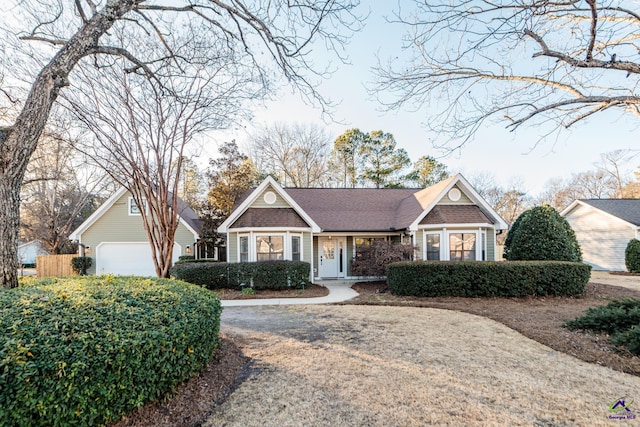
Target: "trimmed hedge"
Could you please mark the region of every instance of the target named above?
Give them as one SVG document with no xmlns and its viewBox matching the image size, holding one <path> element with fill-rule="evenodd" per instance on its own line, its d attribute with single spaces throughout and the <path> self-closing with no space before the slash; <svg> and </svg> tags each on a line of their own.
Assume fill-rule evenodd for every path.
<svg viewBox="0 0 640 427">
<path fill-rule="evenodd" d="M 302 288 L 309 282 L 310 270 L 310 264 L 302 261 L 264 261 L 266 262 L 216 263 L 183 263 L 174 265 L 170 271 L 171 276 L 184 281 L 202 286 L 212 290 L 225 288 L 232 289 L 238 289 L 248 286 L 258 290 L 263 289 L 272 289 L 277 290 L 281 289 Z"/>
<path fill-rule="evenodd" d="M 477 297 L 521 297 L 533 295 L 556 295 L 577 296 L 582 295 L 590 276 L 590 267 L 586 264 L 557 261 L 472 262 L 431 261 L 403 262 L 390 264 L 387 269 L 388 286 L 393 294 L 429 297 L 446 296 Z"/>
<path fill-rule="evenodd" d="M 164 279 L 103 276 L 36 280 L 15 289 L 0 291 L 0 425 L 23 426 L 102 425 L 113 422 L 145 402 L 159 398 L 178 384 L 201 370 L 208 362 L 217 346 L 221 311 L 220 300 L 212 293 L 187 283 Z"/>
</svg>

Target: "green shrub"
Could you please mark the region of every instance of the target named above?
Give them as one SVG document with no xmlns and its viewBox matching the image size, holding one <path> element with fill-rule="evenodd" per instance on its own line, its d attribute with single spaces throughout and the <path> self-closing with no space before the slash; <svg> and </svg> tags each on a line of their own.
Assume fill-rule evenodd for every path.
<svg viewBox="0 0 640 427">
<path fill-rule="evenodd" d="M 615 345 L 625 348 L 635 354 L 640 354 L 640 300 L 636 299 L 628 298 L 626 299 L 613 301 L 604 306 L 589 308 L 584 315 L 576 319 L 565 322 L 564 326 L 570 329 L 582 329 L 606 333 L 611 335 L 611 342 Z"/>
<path fill-rule="evenodd" d="M 608 333 L 611 335 L 628 329 L 635 325 L 640 325 L 640 300 L 628 298 L 628 299 L 613 301 L 605 306 L 589 308 L 584 315 L 571 321 L 566 321 L 565 326 L 570 329 L 582 329 Z"/>
<path fill-rule="evenodd" d="M 616 334 L 612 336 L 611 341 L 614 345 L 625 348 L 630 352 L 636 355 L 640 355 L 640 324 L 638 324 L 623 332 Z"/>
<path fill-rule="evenodd" d="M 629 272 L 636 273 L 640 273 L 640 240 L 636 239 L 631 239 L 628 244 L 625 251 L 625 261 L 626 267 Z"/>
<path fill-rule="evenodd" d="M 79 275 L 86 275 L 87 270 L 92 266 L 92 257 L 74 257 L 71 261 L 71 265 L 74 272 Z"/>
<path fill-rule="evenodd" d="M 52 279 L 0 292 L 0 425 L 23 426 L 107 425 L 147 401 L 157 399 L 178 384 L 198 372 L 210 359 L 217 346 L 221 308 L 219 299 L 212 293 L 187 283 L 164 279 L 103 276 Z"/>
<path fill-rule="evenodd" d="M 184 281 L 202 286 L 212 290 L 225 288 L 238 289 L 248 286 L 258 290 L 263 289 L 279 289 L 302 288 L 309 282 L 310 264 L 302 261 L 266 261 L 260 262 L 225 263 L 220 262 L 212 263 L 184 263 L 174 265 L 170 271 L 171 276 Z"/>
<path fill-rule="evenodd" d="M 505 241 L 505 259 L 510 261 L 523 260 L 537 260 L 578 262 L 582 261 L 581 251 L 574 232 L 568 222 L 552 207 L 546 205 L 535 207 L 524 212 L 517 218 Z"/>
<path fill-rule="evenodd" d="M 419 262 L 403 262 L 390 264 L 387 269 L 388 286 L 393 294 L 429 297 L 444 296 L 479 297 L 522 297 L 530 295 L 562 295 L 575 296 L 582 295 L 590 276 L 590 267 L 581 263 L 546 261 L 501 262 L 478 262 L 423 261 Z"/>
</svg>

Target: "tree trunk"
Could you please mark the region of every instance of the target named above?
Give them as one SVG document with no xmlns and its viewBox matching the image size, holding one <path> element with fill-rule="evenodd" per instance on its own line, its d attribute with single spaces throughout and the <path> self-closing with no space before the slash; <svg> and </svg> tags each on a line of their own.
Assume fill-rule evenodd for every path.
<svg viewBox="0 0 640 427">
<path fill-rule="evenodd" d="M 17 287 L 17 241 L 19 221 L 20 191 L 25 171 L 48 119 L 53 105 L 57 98 L 62 87 L 67 85 L 67 77 L 81 58 L 92 53 L 100 38 L 113 24 L 118 19 L 128 12 L 133 7 L 132 0 L 122 1 L 108 2 L 104 9 L 86 22 L 41 71 L 36 78 L 13 127 L 9 129 L 0 129 L 0 204 L 4 204 L 0 209 L 0 266 L 2 285 L 8 288 Z"/>
<path fill-rule="evenodd" d="M 20 185 L 14 185 L 5 174 L 1 174 L 0 179 L 0 214 L 0 279 L 3 285 L 8 288 L 17 287 L 18 283 L 17 274 L 19 266 L 18 253 L 17 249 L 18 243 L 19 217 L 19 201 Z"/>
</svg>

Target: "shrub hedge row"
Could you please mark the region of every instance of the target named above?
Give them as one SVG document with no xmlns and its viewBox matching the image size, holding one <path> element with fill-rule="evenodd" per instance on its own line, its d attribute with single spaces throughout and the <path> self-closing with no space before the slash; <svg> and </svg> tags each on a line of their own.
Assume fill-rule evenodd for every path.
<svg viewBox="0 0 640 427">
<path fill-rule="evenodd" d="M 31 284 L 10 290 L 0 290 L 0 421 L 0 425 L 25 426 L 107 425 L 147 401 L 157 399 L 178 384 L 199 371 L 210 359 L 217 346 L 221 308 L 219 299 L 212 293 L 190 284 L 173 280 L 106 276 L 31 280 Z"/>
<path fill-rule="evenodd" d="M 565 323 L 565 327 L 572 329 L 582 329 L 600 332 L 605 332 L 611 336 L 611 342 L 615 345 L 625 348 L 636 355 L 640 355 L 640 300 L 636 299 L 628 298 L 621 300 L 615 300 L 604 306 L 589 308 L 583 316 Z"/>
<path fill-rule="evenodd" d="M 532 295 L 558 295 L 575 296 L 582 295 L 590 276 L 590 267 L 585 264 L 557 261 L 470 262 L 454 262 L 425 261 L 421 262 L 403 262 L 390 264 L 387 269 L 388 286 L 393 294 L 400 295 L 407 295 L 431 297 L 440 296 L 485 297 L 522 297 Z"/>
<path fill-rule="evenodd" d="M 202 286 L 212 290 L 225 288 L 232 289 L 239 289 L 247 286 L 257 289 L 276 289 L 303 288 L 308 283 L 310 274 L 310 264 L 302 261 L 264 261 L 266 262 L 216 263 L 183 263 L 174 265 L 170 271 L 171 276 L 184 281 Z"/>
</svg>

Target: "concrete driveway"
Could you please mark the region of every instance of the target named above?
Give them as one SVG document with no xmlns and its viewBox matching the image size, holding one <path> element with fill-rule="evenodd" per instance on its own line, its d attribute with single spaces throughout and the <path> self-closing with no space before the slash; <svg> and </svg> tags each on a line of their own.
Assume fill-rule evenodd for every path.
<svg viewBox="0 0 640 427">
<path fill-rule="evenodd" d="M 591 274 L 590 282 L 611 285 L 620 286 L 635 290 L 640 291 L 640 276 L 635 276 L 615 274 L 610 274 L 609 272 L 601 271 L 592 271 Z"/>
</svg>

